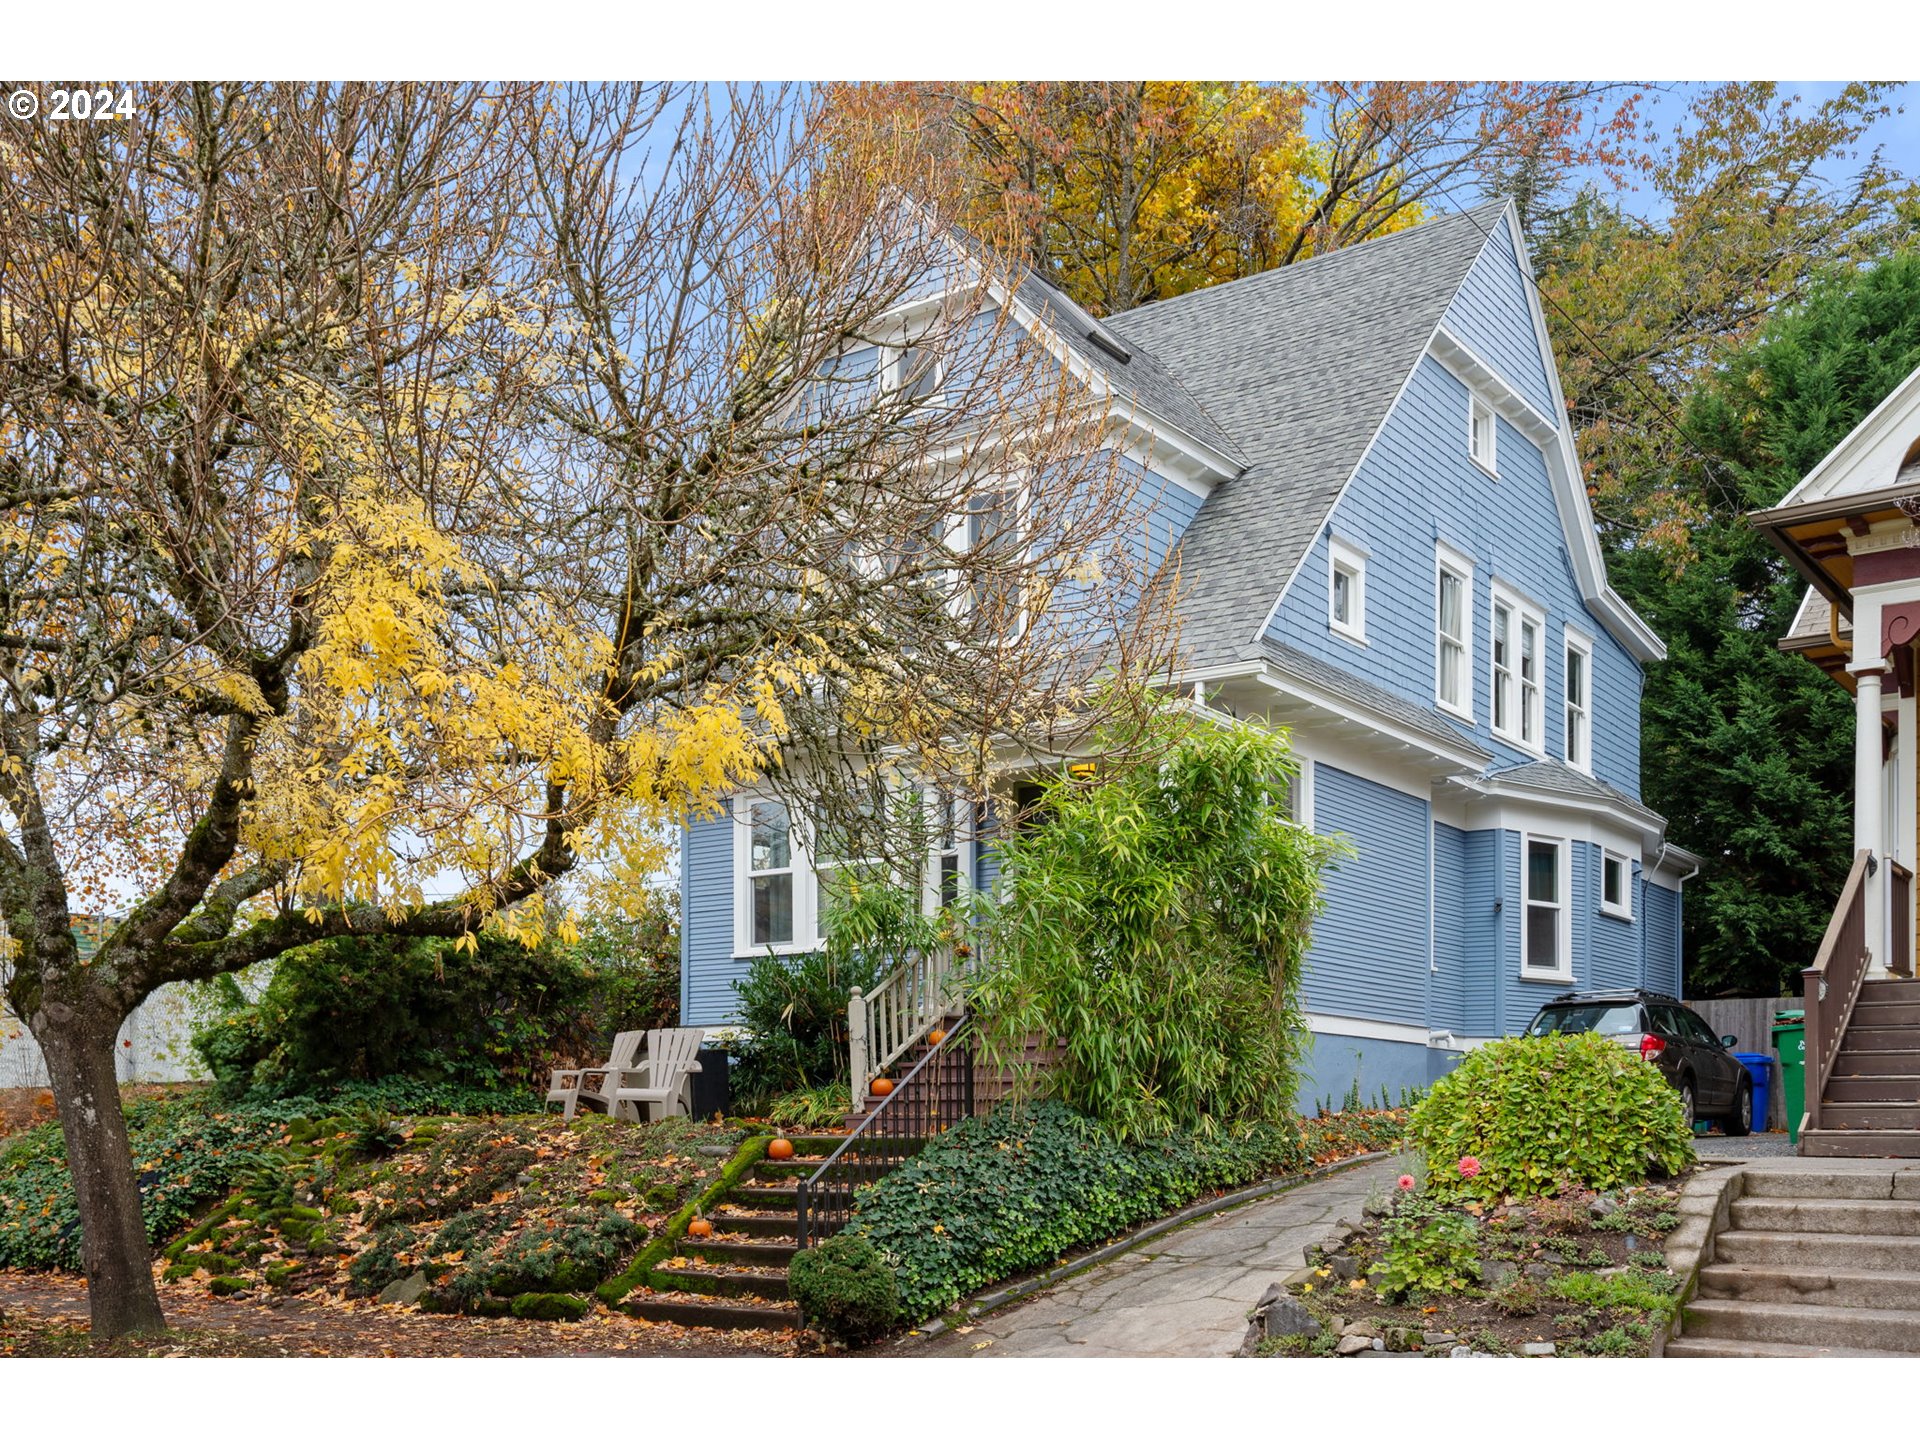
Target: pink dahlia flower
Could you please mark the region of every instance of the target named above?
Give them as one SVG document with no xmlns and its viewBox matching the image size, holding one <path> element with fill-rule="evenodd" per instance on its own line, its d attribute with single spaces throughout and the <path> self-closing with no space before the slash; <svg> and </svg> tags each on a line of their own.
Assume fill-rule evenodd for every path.
<svg viewBox="0 0 1920 1440">
<path fill-rule="evenodd" d="M 1474 1156 L 1463 1156 L 1458 1163 L 1458 1173 L 1463 1177 L 1469 1179 L 1480 1175 L 1482 1167 L 1481 1162 Z"/>
<path fill-rule="evenodd" d="M 1409 1174 L 1403 1174 L 1398 1177 L 1397 1184 L 1399 1189 L 1403 1191 L 1411 1191 L 1415 1188 L 1416 1182 L 1413 1176 Z"/>
</svg>

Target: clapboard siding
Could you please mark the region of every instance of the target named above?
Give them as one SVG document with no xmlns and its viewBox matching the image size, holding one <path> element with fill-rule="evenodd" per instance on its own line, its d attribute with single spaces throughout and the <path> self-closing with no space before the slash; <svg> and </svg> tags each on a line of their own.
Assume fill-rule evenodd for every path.
<svg viewBox="0 0 1920 1440">
<path fill-rule="evenodd" d="M 1463 919 L 1463 1032 L 1471 1036 L 1487 1036 L 1501 1034 L 1496 977 L 1502 964 L 1500 921 L 1504 912 L 1495 908 L 1503 897 L 1501 831 L 1482 830 L 1467 832 L 1463 841 L 1465 880 L 1459 906 Z"/>
<path fill-rule="evenodd" d="M 729 815 L 694 821 L 685 826 L 682 837 L 682 1025 L 711 1025 L 729 1022 L 734 1012 L 734 985 L 747 964 L 733 959 L 733 821 Z"/>
<path fill-rule="evenodd" d="M 1642 984 L 1641 939 L 1638 926 L 1646 917 L 1637 912 L 1631 921 L 1604 913 L 1601 885 L 1602 850 L 1582 844 L 1581 849 L 1589 851 L 1591 885 L 1584 901 L 1591 920 L 1592 984 L 1601 987 L 1634 987 Z M 1638 889 L 1639 865 L 1633 864 L 1629 895 Z"/>
<path fill-rule="evenodd" d="M 1315 923 L 1304 988 L 1308 1008 L 1314 1012 L 1414 1024 L 1425 1023 L 1429 928 L 1428 891 L 1429 807 L 1425 801 L 1326 764 L 1315 765 L 1315 829 L 1345 835 L 1356 849 L 1325 876 L 1326 909 Z"/>
<path fill-rule="evenodd" d="M 1443 323 L 1545 416 L 1555 417 L 1552 389 L 1535 330 L 1527 292 L 1528 283 L 1505 222 L 1493 221 L 1491 237 L 1449 307 Z"/>
<path fill-rule="evenodd" d="M 1367 550 L 1364 646 L 1332 632 L 1328 615 L 1329 538 L 1325 532 L 1315 541 L 1269 627 L 1268 634 L 1429 708 L 1435 708 L 1435 543 L 1442 540 L 1474 560 L 1471 658 L 1474 700 L 1472 724 L 1435 712 L 1497 754 L 1496 766 L 1538 758 L 1494 736 L 1491 727 L 1490 599 L 1495 580 L 1521 593 L 1544 612 L 1543 718 L 1546 755 L 1564 755 L 1564 637 L 1568 625 L 1591 642 L 1594 656 L 1590 712 L 1596 775 L 1631 795 L 1638 795 L 1640 671 L 1635 661 L 1587 608 L 1575 582 L 1545 456 L 1533 442 L 1502 419 L 1498 439 L 1499 479 L 1491 478 L 1470 460 L 1466 446 L 1467 386 L 1431 357 L 1422 361 L 1332 515 L 1327 530 Z"/>
<path fill-rule="evenodd" d="M 1449 825 L 1436 822 L 1433 828 L 1434 868 L 1434 971 L 1431 981 L 1431 1006 L 1428 1022 L 1431 1029 L 1468 1034 L 1467 1004 L 1469 856 L 1468 833 Z"/>
<path fill-rule="evenodd" d="M 1651 883 L 1640 886 L 1638 898 L 1645 914 L 1646 978 L 1644 982 L 1647 988 L 1683 998 L 1680 959 L 1681 898 L 1678 892 Z"/>
</svg>

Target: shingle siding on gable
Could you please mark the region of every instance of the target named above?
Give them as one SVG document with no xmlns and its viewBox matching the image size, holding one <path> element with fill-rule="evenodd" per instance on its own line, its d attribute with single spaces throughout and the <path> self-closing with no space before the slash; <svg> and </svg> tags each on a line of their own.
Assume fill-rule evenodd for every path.
<svg viewBox="0 0 1920 1440">
<path fill-rule="evenodd" d="M 1304 991 L 1308 1009 L 1316 1013 L 1362 1017 L 1418 1025 L 1425 1022 L 1429 940 L 1428 874 L 1429 808 L 1426 801 L 1322 763 L 1314 768 L 1314 821 L 1317 832 L 1345 834 L 1358 851 L 1325 875 L 1326 911 L 1315 923 Z"/>
<path fill-rule="evenodd" d="M 1506 379 L 1540 413 L 1552 419 L 1555 411 L 1551 386 L 1537 339 L 1527 292 L 1528 283 L 1503 217 L 1489 217 L 1490 238 L 1446 312 L 1443 324 Z"/>
<path fill-rule="evenodd" d="M 682 931 L 682 1025 L 714 1025 L 726 1023 L 732 1016 L 735 1002 L 733 987 L 747 964 L 733 959 L 733 822 L 729 816 L 693 821 L 683 829 L 681 863 Z"/>
<path fill-rule="evenodd" d="M 1355 644 L 1330 632 L 1327 613 L 1328 539 L 1317 538 L 1266 633 L 1426 706 L 1434 706 L 1435 540 L 1442 540 L 1474 559 L 1472 657 L 1475 723 L 1448 721 L 1497 753 L 1496 765 L 1524 761 L 1531 754 L 1494 737 L 1491 729 L 1489 635 L 1492 584 L 1496 579 L 1521 592 L 1546 612 L 1543 719 L 1549 757 L 1563 755 L 1563 628 L 1570 622 L 1593 641 L 1592 727 L 1596 775 L 1637 798 L 1639 675 L 1637 664 L 1587 609 L 1575 583 L 1543 453 L 1521 433 L 1501 420 L 1498 443 L 1500 478 L 1492 479 L 1470 461 L 1466 439 L 1467 387 L 1435 360 L 1426 357 L 1417 370 L 1329 521 L 1333 532 L 1366 548 L 1366 645 Z"/>
</svg>

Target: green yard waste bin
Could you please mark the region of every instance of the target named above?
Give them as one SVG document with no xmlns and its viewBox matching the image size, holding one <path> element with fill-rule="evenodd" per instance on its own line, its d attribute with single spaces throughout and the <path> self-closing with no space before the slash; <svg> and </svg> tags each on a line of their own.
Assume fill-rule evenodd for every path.
<svg viewBox="0 0 1920 1440">
<path fill-rule="evenodd" d="M 1784 1108 L 1789 1135 L 1797 1140 L 1805 1110 L 1805 1026 L 1803 1009 L 1778 1011 L 1771 1032 L 1773 1044 L 1781 1065 Z"/>
</svg>

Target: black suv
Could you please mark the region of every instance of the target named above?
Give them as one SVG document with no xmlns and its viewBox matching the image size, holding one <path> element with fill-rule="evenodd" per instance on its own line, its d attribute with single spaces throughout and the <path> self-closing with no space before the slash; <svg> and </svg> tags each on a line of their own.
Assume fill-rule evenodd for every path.
<svg viewBox="0 0 1920 1440">
<path fill-rule="evenodd" d="M 1651 1060 L 1680 1092 L 1690 1128 L 1696 1118 L 1718 1119 L 1729 1136 L 1746 1136 L 1753 1127 L 1753 1096 L 1751 1076 L 1730 1051 L 1734 1036 L 1717 1037 L 1701 1017 L 1672 997 L 1640 989 L 1572 993 L 1545 1004 L 1528 1029 L 1529 1036 L 1590 1031 L 1614 1040 Z"/>
</svg>

